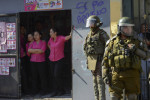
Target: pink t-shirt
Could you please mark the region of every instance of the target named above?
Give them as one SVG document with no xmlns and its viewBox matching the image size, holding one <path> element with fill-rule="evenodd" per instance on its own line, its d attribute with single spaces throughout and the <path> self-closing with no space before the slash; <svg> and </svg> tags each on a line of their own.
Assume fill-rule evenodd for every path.
<svg viewBox="0 0 150 100">
<path fill-rule="evenodd" d="M 30 56 L 30 54 L 28 52 L 29 46 L 33 43 L 28 42 L 26 45 L 26 52 L 27 56 L 31 57 Z"/>
<path fill-rule="evenodd" d="M 44 53 L 38 54 L 31 54 L 31 56 L 30 61 L 33 62 L 44 62 L 45 60 L 45 54 L 46 46 L 46 42 L 41 40 L 40 41 L 37 45 L 36 41 L 34 41 L 34 42 L 30 44 L 29 49 L 40 49 L 44 51 Z"/>
<path fill-rule="evenodd" d="M 58 36 L 56 37 L 56 41 L 53 41 L 52 37 L 51 39 L 50 37 L 48 44 L 50 47 L 50 56 L 49 57 L 50 61 L 57 61 L 63 58 L 64 58 L 64 46 L 66 39 L 65 41 L 65 36 Z"/>
<path fill-rule="evenodd" d="M 27 56 L 30 56 L 28 52 L 29 46 L 29 41 L 26 45 L 26 48 Z"/>
<path fill-rule="evenodd" d="M 24 56 L 24 49 L 21 47 L 20 55 L 22 59 Z"/>
</svg>

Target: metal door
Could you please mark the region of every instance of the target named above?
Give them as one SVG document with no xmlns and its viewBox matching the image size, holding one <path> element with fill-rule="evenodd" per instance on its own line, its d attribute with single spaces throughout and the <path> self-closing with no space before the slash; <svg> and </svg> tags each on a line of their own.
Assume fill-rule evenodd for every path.
<svg viewBox="0 0 150 100">
<path fill-rule="evenodd" d="M 0 97 L 14 98 L 18 98 L 20 95 L 19 75 L 18 62 L 19 62 L 18 55 L 19 54 L 18 45 L 19 41 L 18 36 L 17 15 L 15 14 L 8 15 L 4 14 L 6 15 L 0 15 L 0 26 L 2 31 L 0 37 L 0 38 L 2 41 L 0 43 Z M 5 46 L 2 46 L 3 45 Z"/>
</svg>

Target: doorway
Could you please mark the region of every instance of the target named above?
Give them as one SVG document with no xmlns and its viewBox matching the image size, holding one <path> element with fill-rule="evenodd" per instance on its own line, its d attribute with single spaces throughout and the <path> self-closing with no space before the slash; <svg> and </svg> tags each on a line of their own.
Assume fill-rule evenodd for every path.
<svg viewBox="0 0 150 100">
<path fill-rule="evenodd" d="M 20 30 L 21 32 L 21 27 L 24 27 L 24 33 L 25 31 L 24 38 L 24 43 L 25 45 L 28 41 L 27 38 L 28 34 L 34 33 L 34 31 L 38 31 L 42 33 L 42 39 L 44 42 L 45 40 L 47 44 L 51 36 L 49 34 L 50 28 L 55 27 L 59 30 L 59 35 L 61 35 L 66 36 L 70 34 L 71 28 L 71 10 L 61 10 L 57 11 L 47 11 L 29 12 L 23 12 L 19 13 L 20 21 Z M 72 82 L 72 71 L 71 73 L 72 65 L 72 61 L 71 44 L 71 40 L 67 40 L 69 41 L 65 42 L 64 52 L 65 58 L 64 56 L 64 61 L 62 73 L 63 86 L 65 90 L 65 94 L 61 95 L 62 96 L 57 95 L 54 97 L 67 97 L 71 98 Z M 21 74 L 21 82 L 22 86 L 21 90 L 23 95 L 25 94 L 26 96 L 26 87 L 29 89 L 27 94 L 33 94 L 30 92 L 32 81 L 31 76 L 32 72 L 30 70 L 30 58 L 27 57 L 24 63 L 26 64 L 21 64 L 21 69 L 22 67 Z M 46 74 L 48 77 L 47 79 L 48 83 L 48 87 L 49 92 L 47 96 L 48 97 L 50 98 L 52 93 L 55 86 L 53 71 L 53 69 L 51 65 L 50 64 L 49 56 L 50 52 L 51 51 L 47 48 L 45 52 L 46 66 Z M 40 82 L 39 84 L 39 90 L 40 88 Z M 26 53 L 28 52 L 26 51 L 25 51 Z M 20 35 L 21 37 L 21 34 Z M 20 44 L 21 46 L 21 43 Z"/>
</svg>

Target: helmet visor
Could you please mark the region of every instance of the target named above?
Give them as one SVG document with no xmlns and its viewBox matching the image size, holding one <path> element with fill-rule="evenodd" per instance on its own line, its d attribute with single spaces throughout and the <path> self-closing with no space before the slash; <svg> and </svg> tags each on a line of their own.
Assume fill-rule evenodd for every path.
<svg viewBox="0 0 150 100">
<path fill-rule="evenodd" d="M 87 19 L 86 23 L 86 27 L 89 27 L 94 26 L 95 22 L 96 24 L 96 19 Z"/>
<path fill-rule="evenodd" d="M 124 35 L 129 36 L 133 36 L 133 26 L 124 26 L 120 28 L 122 29 L 121 30 Z"/>
<path fill-rule="evenodd" d="M 130 23 L 119 23 L 119 26 L 134 26 L 134 24 Z"/>
</svg>

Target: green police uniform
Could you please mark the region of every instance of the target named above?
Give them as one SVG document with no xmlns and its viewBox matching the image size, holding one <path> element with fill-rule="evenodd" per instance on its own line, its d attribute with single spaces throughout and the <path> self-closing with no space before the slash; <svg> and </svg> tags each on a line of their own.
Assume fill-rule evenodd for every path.
<svg viewBox="0 0 150 100">
<path fill-rule="evenodd" d="M 105 97 L 105 85 L 102 79 L 101 72 L 101 63 L 103 55 L 106 42 L 109 38 L 109 37 L 105 31 L 101 29 L 98 28 L 93 34 L 92 30 L 87 36 L 85 40 L 84 49 L 85 53 L 87 57 L 87 65 L 88 69 L 92 71 L 94 84 L 95 98 L 97 100 L 106 100 Z"/>
<path fill-rule="evenodd" d="M 97 16 L 93 15 L 88 18 L 86 23 L 86 27 L 90 27 L 90 31 L 91 30 L 87 36 L 85 40 L 84 47 L 84 51 L 87 58 L 87 66 L 89 70 L 91 70 L 93 77 L 94 84 L 95 98 L 97 100 L 106 100 L 105 97 L 105 85 L 102 79 L 101 67 L 101 63 L 104 52 L 106 42 L 109 38 L 109 37 L 106 32 L 102 29 L 98 28 L 103 24 Z"/>
<path fill-rule="evenodd" d="M 108 52 L 105 54 L 104 59 L 104 66 L 107 67 L 111 67 L 112 71 L 112 76 L 111 85 L 113 86 L 110 86 L 110 92 L 117 95 L 120 99 L 124 88 L 126 89 L 126 93 L 129 94 L 134 93 L 139 94 L 140 92 L 140 78 L 141 66 L 141 62 L 140 57 L 139 57 L 133 53 L 135 52 L 130 51 L 127 46 L 127 44 L 131 43 L 135 44 L 135 46 L 139 48 L 140 46 L 140 41 L 136 39 L 131 38 L 133 37 L 128 37 L 127 39 L 123 40 L 120 39 L 118 35 L 117 37 L 113 38 L 110 42 L 107 47 Z"/>
<path fill-rule="evenodd" d="M 102 66 L 102 76 L 104 80 L 105 83 L 109 82 L 109 90 L 111 97 L 112 100 L 119 100 L 119 98 L 122 98 L 123 89 L 125 89 L 125 92 L 129 99 L 130 100 L 137 100 L 137 99 L 136 95 L 139 94 L 140 92 L 140 72 L 142 71 L 141 64 L 141 56 L 136 54 L 137 50 L 142 50 L 146 52 L 148 50 L 145 44 L 136 34 L 131 36 L 127 36 L 127 38 L 126 39 L 122 39 L 121 36 L 121 32 L 115 36 L 106 43 L 105 53 L 104 54 Z M 128 44 L 132 44 L 134 45 L 133 48 L 129 48 Z M 131 94 L 135 94 L 135 95 L 131 95 Z"/>
</svg>

